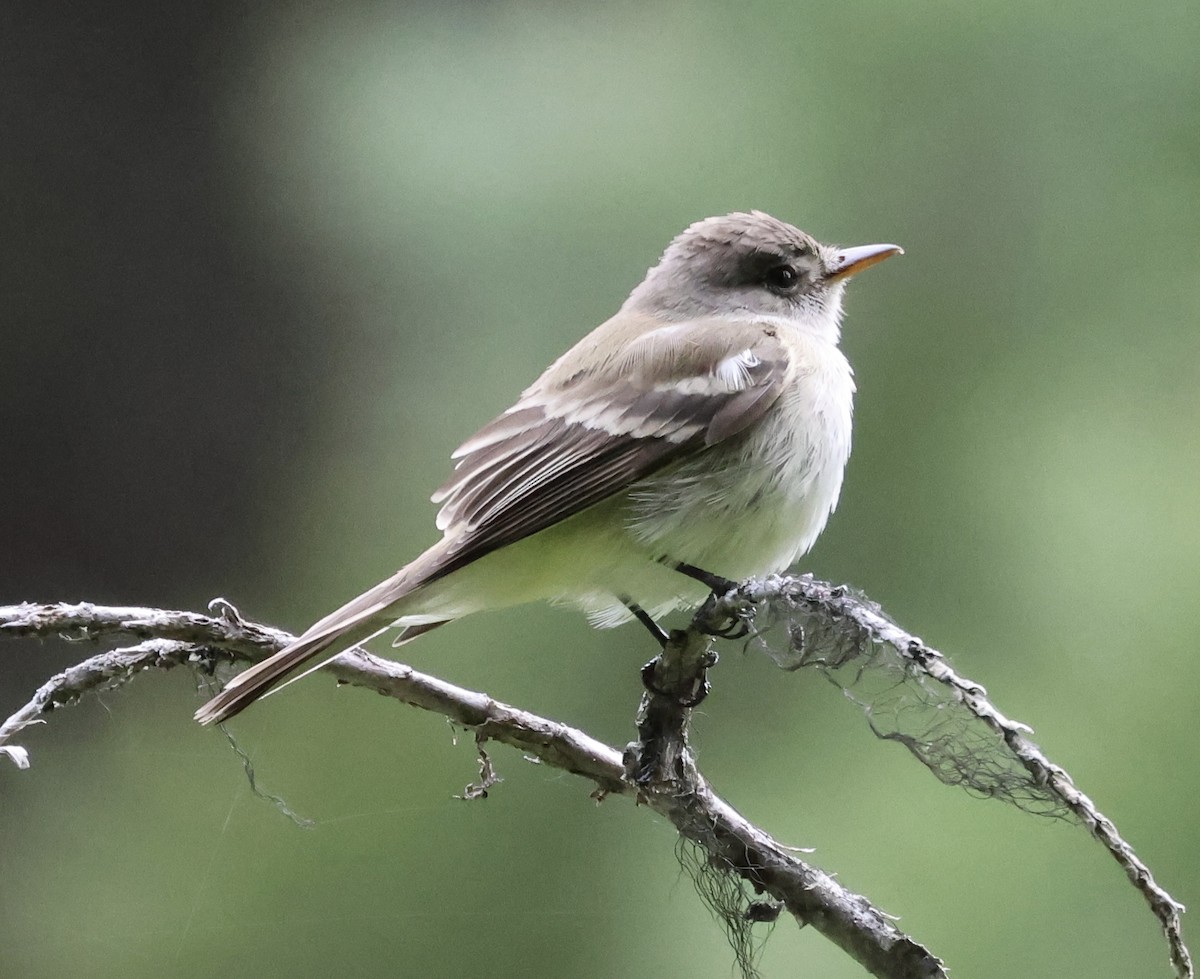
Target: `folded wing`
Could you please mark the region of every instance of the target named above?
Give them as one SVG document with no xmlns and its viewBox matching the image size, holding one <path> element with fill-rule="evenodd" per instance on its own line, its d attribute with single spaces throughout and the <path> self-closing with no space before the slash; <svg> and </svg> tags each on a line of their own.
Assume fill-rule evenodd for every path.
<svg viewBox="0 0 1200 979">
<path fill-rule="evenodd" d="M 769 327 L 750 326 L 740 335 L 721 322 L 708 331 L 689 323 L 687 347 L 681 352 L 679 327 L 669 327 L 675 334 L 657 343 L 653 333 L 642 336 L 602 371 L 556 378 L 553 368 L 508 411 L 482 429 L 455 452 L 456 473 L 432 498 L 442 505 L 437 519 L 449 542 L 436 566 L 428 568 L 424 581 L 436 579 L 496 549 L 551 526 L 619 492 L 666 465 L 736 435 L 764 415 L 781 393 L 789 368 L 784 350 Z"/>
</svg>

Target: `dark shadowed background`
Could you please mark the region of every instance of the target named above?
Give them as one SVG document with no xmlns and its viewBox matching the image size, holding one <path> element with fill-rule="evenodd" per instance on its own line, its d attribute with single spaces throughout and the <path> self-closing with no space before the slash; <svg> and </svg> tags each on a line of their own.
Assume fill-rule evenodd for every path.
<svg viewBox="0 0 1200 979">
<path fill-rule="evenodd" d="M 549 360 L 613 311 L 674 233 L 705 215 L 756 206 L 838 243 L 898 240 L 909 252 L 852 284 L 845 342 L 859 380 L 855 447 L 839 512 L 804 567 L 860 586 L 987 688 L 1122 828 L 1178 899 L 1198 906 L 1200 539 L 1200 12 L 1192 2 L 706 4 L 372 3 L 251 5 L 218 1 L 204 5 L 8 3 L 0 12 L 0 602 L 74 600 L 200 609 L 222 594 L 249 616 L 296 630 L 394 569 L 435 539 L 428 495 L 447 473 L 449 449 L 509 402 Z M 671 827 L 617 798 L 597 808 L 583 782 L 495 750 L 504 783 L 474 805 L 452 799 L 476 773 L 472 744 L 437 718 L 313 677 L 231 725 L 265 785 L 317 824 L 305 832 L 253 795 L 227 741 L 189 720 L 206 692 L 181 672 L 144 677 L 26 732 L 33 769 L 0 768 L 0 972 L 15 976 L 730 976 L 732 955 L 675 862 Z M 874 740 L 856 710 L 817 676 L 787 675 L 730 647 L 695 730 L 702 766 L 746 815 L 877 901 L 964 977 L 1168 976 L 1157 925 L 1117 869 L 1080 828 L 1025 815 L 940 785 L 899 747 Z M 579 726 L 615 745 L 629 740 L 647 639 L 636 627 L 594 634 L 576 613 L 534 607 L 458 623 L 404 650 L 414 665 Z M 862 971 L 818 936 L 782 923 L 762 956 L 766 976 L 858 977 Z M 0 650 L 0 713 L 17 708 L 44 678 L 90 649 L 8 644 Z"/>
</svg>

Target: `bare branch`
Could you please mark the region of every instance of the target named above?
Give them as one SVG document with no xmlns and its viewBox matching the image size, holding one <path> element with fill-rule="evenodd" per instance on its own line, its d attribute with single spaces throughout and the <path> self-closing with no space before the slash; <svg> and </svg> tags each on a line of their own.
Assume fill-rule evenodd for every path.
<svg viewBox="0 0 1200 979">
<path fill-rule="evenodd" d="M 1163 890 L 1113 825 L 1026 736 L 1030 729 L 997 711 L 980 686 L 954 672 L 939 653 L 892 622 L 875 604 L 849 590 L 803 576 L 753 580 L 700 610 L 688 631 L 679 631 L 643 673 L 648 689 L 638 713 L 639 739 L 620 753 L 584 733 L 354 648 L 325 666 L 340 682 L 365 687 L 448 717 L 475 731 L 477 742 L 502 741 L 541 761 L 596 782 L 599 795 L 628 794 L 669 819 L 705 855 L 692 869 L 699 888 L 728 929 L 744 972 L 753 974 L 746 923 L 773 917 L 772 906 L 751 900 L 740 883 L 733 893 L 723 880 L 737 878 L 757 894 L 769 894 L 801 923 L 814 926 L 875 975 L 895 979 L 946 976 L 940 961 L 897 929 L 886 915 L 821 871 L 804 863 L 718 798 L 698 771 L 687 738 L 691 709 L 707 692 L 706 671 L 715 661 L 707 636 L 736 626 L 787 625 L 786 649 L 766 648 L 785 670 L 814 665 L 861 705 L 877 735 L 901 741 L 941 779 L 1034 811 L 1068 816 L 1082 822 L 1120 864 L 1162 924 L 1177 977 L 1191 979 L 1194 970 L 1180 931 L 1181 906 Z M 0 637 L 39 637 L 59 634 L 78 639 L 130 636 L 143 641 L 132 647 L 97 655 L 49 680 L 24 707 L 0 726 L 0 752 L 27 766 L 27 753 L 11 742 L 16 733 L 55 707 L 75 701 L 87 691 L 121 684 L 148 667 L 166 668 L 188 662 L 211 671 L 221 660 L 260 660 L 292 640 L 289 634 L 244 620 L 225 602 L 218 616 L 140 608 L 111 608 L 88 605 L 27 605 L 0 607 Z M 919 716 L 931 704 L 938 718 L 960 714 L 969 726 L 933 731 Z M 480 784 L 495 778 L 488 763 Z"/>
<path fill-rule="evenodd" d="M 131 647 L 106 652 L 92 657 L 54 676 L 39 688 L 28 703 L 0 724 L 0 753 L 8 753 L 21 768 L 29 767 L 28 754 L 24 747 L 9 744 L 21 730 L 33 724 L 44 723 L 41 718 L 57 708 L 74 703 L 86 693 L 119 686 L 141 671 L 151 668 L 165 669 L 188 662 L 196 657 L 196 647 L 187 643 L 166 639 L 151 639 Z M 6 635 L 4 628 L 11 621 L 7 615 L 14 607 L 0 607 L 0 635 Z M 47 634 L 24 631 L 25 635 Z M 39 606 L 40 611 L 49 606 Z"/>
<path fill-rule="evenodd" d="M 17 732 L 57 707 L 72 703 L 89 691 L 117 687 L 149 667 L 167 668 L 189 662 L 211 670 L 219 660 L 257 662 L 284 647 L 295 637 L 284 631 L 242 620 L 236 613 L 219 618 L 191 612 L 131 607 L 30 603 L 0 607 L 0 637 L 28 638 L 58 636 L 91 640 L 117 636 L 159 637 L 134 647 L 98 654 L 51 678 L 22 709 L 0 725 L 0 747 L 9 744 Z M 379 658 L 356 646 L 323 667 L 342 683 L 371 688 L 401 701 L 443 715 L 460 724 L 481 731 L 487 738 L 509 744 L 551 765 L 594 780 L 607 792 L 627 791 L 620 785 L 623 774 L 619 753 L 573 728 L 491 700 L 487 695 L 450 684 L 395 661 Z"/>
<path fill-rule="evenodd" d="M 728 618 L 723 608 L 710 605 L 700 611 L 689 630 L 674 632 L 660 655 L 643 669 L 647 689 L 638 712 L 638 740 L 627 747 L 624 759 L 629 780 L 638 785 L 640 800 L 670 819 L 682 836 L 705 850 L 706 861 L 692 871 L 699 891 L 725 926 L 744 971 L 750 973 L 752 956 L 745 924 L 754 914 L 749 896 L 720 885 L 720 877 L 735 875 L 748 883 L 756 894 L 766 893 L 780 902 L 803 925 L 811 925 L 862 964 L 872 975 L 913 979 L 944 979 L 947 974 L 940 960 L 895 927 L 893 921 L 864 898 L 846 891 L 823 871 L 803 863 L 714 794 L 697 767 L 687 737 L 692 710 L 708 692 L 706 671 L 717 662 L 708 635 Z"/>
<path fill-rule="evenodd" d="M 291 637 L 284 631 L 243 621 L 233 606 L 221 599 L 215 599 L 211 606 L 221 613 L 218 617 L 183 611 L 171 611 L 153 608 L 96 606 L 90 603 L 23 604 L 12 606 L 0 606 L 0 638 L 27 638 L 57 636 L 73 640 L 96 639 L 106 636 L 127 636 L 139 639 L 171 639 L 199 646 L 212 647 L 238 653 L 238 658 L 252 660 L 263 659 Z"/>
<path fill-rule="evenodd" d="M 650 809 L 669 818 L 684 836 L 706 848 L 713 863 L 733 871 L 782 903 L 798 921 L 818 929 L 877 976 L 889 979 L 941 979 L 946 975 L 938 960 L 901 932 L 886 915 L 818 869 L 806 864 L 719 799 L 699 774 L 688 750 L 683 771 L 688 789 L 684 798 L 677 780 L 669 786 L 629 778 L 620 752 L 574 729 L 355 648 L 343 654 L 324 667 L 341 682 L 376 690 L 400 701 L 438 713 L 476 731 L 477 741 L 494 740 L 509 744 L 547 764 L 596 782 L 599 798 L 609 794 L 634 795 Z M 0 727 L 0 746 L 52 708 L 71 703 L 90 690 L 117 686 L 150 666 L 169 667 L 188 661 L 210 668 L 218 659 L 258 661 L 287 644 L 293 637 L 281 631 L 242 621 L 235 611 L 221 618 L 159 609 L 27 604 L 0 608 L 0 636 L 32 638 L 64 634 L 93 640 L 108 636 L 159 637 L 129 649 L 99 654 L 50 679 L 29 703 Z M 692 642 L 698 634 L 694 629 L 686 634 Z"/>
<path fill-rule="evenodd" d="M 957 674 L 939 652 L 897 625 L 874 603 L 844 586 L 836 586 L 805 576 L 776 576 L 750 581 L 717 603 L 711 614 L 749 619 L 766 610 L 788 621 L 792 645 L 786 669 L 815 664 L 829 675 L 858 660 L 860 671 L 882 645 L 894 656 L 904 674 L 937 684 L 948 701 L 959 705 L 985 726 L 1025 772 L 1025 799 L 1014 798 L 1011 786 L 995 780 L 991 770 L 985 784 L 975 784 L 959 770 L 963 782 L 985 794 L 999 796 L 1026 808 L 1029 801 L 1049 800 L 1054 810 L 1060 808 L 1083 824 L 1119 864 L 1159 920 L 1168 943 L 1172 964 L 1179 979 L 1190 979 L 1195 975 L 1191 957 L 1182 937 L 1180 916 L 1186 909 L 1156 882 L 1151 872 L 1089 797 L 1077 789 L 1066 771 L 1049 760 L 1026 736 L 1032 729 L 1003 715 L 987 698 L 985 688 Z M 929 767 L 930 745 L 913 738 L 899 738 Z M 971 751 L 977 754 L 985 749 L 973 743 Z M 872 704 L 862 704 L 870 716 Z M 780 662 L 778 651 L 771 653 Z"/>
</svg>

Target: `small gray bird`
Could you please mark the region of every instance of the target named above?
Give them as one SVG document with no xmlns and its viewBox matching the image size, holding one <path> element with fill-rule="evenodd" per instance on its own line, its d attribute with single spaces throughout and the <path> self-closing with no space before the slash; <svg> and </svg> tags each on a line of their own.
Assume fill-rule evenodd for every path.
<svg viewBox="0 0 1200 979">
<path fill-rule="evenodd" d="M 822 244 L 790 225 L 757 211 L 700 220 L 677 237 L 616 314 L 551 365 L 513 405 L 454 451 L 455 473 L 434 495 L 442 539 L 393 575 L 316 623 L 288 647 L 238 675 L 194 716 L 204 725 L 222 721 L 241 711 L 299 665 L 322 653 L 327 657 L 393 626 L 401 628 L 396 645 L 470 613 L 540 600 L 580 607 L 597 627 L 610 627 L 636 617 L 661 636 L 654 620 L 675 609 L 695 606 L 727 581 L 784 570 L 811 547 L 837 502 L 851 443 L 853 372 L 838 346 L 843 292 L 848 277 L 903 250 L 892 243 L 842 248 Z"/>
</svg>

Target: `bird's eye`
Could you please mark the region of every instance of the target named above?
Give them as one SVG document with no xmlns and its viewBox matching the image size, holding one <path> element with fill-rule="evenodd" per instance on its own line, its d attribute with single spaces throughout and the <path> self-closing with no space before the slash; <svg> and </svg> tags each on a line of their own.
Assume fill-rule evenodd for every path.
<svg viewBox="0 0 1200 979">
<path fill-rule="evenodd" d="M 764 283 L 771 291 L 781 294 L 787 294 L 795 291 L 800 281 L 800 275 L 792 265 L 782 264 L 773 267 L 767 271 L 764 277 Z"/>
</svg>

